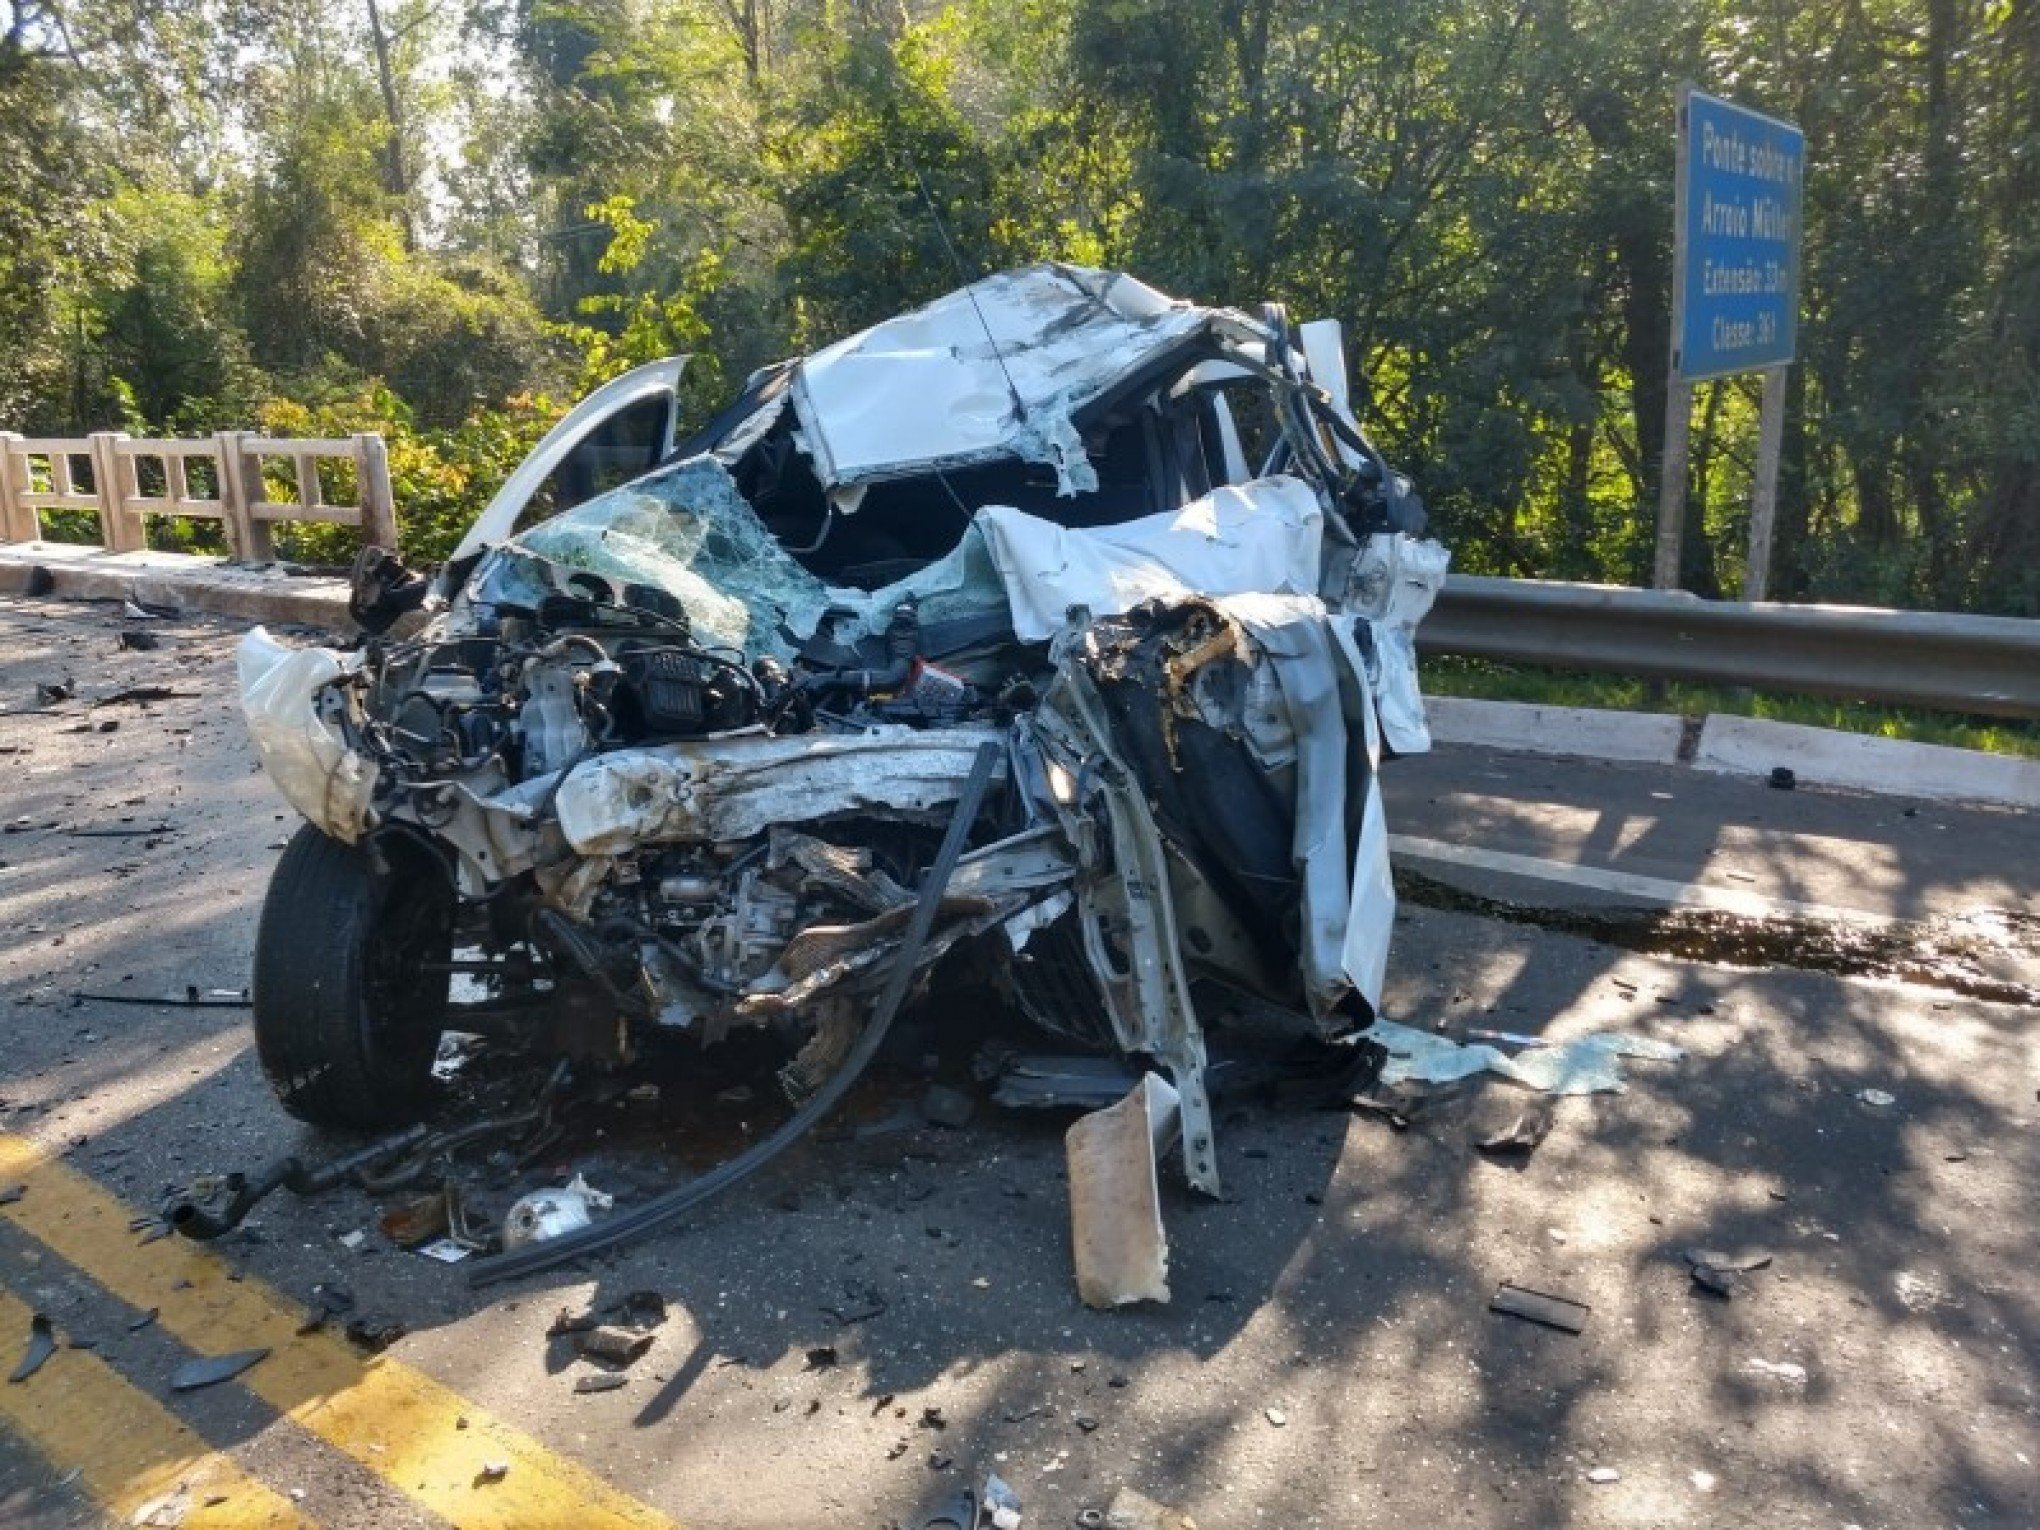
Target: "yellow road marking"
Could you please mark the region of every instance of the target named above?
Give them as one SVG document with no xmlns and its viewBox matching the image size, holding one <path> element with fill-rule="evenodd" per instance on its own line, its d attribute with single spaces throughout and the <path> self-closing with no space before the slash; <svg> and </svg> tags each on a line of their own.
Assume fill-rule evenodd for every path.
<svg viewBox="0 0 2040 1530">
<path fill-rule="evenodd" d="M 252 1278 L 234 1281 L 222 1260 L 176 1237 L 138 1246 L 129 1208 L 85 1175 L 49 1158 L 27 1139 L 0 1132 L 0 1182 L 22 1181 L 27 1193 L 0 1213 L 131 1306 L 158 1309 L 160 1325 L 197 1353 L 210 1355 L 266 1345 L 273 1353 L 236 1381 L 325 1442 L 362 1464 L 414 1501 L 464 1530 L 674 1530 L 673 1522 L 428 1376 L 385 1355 L 364 1360 L 343 1340 L 323 1332 L 300 1336 L 301 1309 Z M 501 1481 L 483 1482 L 485 1465 L 508 1463 Z"/>
<path fill-rule="evenodd" d="M 135 1522 L 152 1503 L 165 1507 L 164 1522 L 173 1522 L 175 1503 L 185 1508 L 180 1523 L 194 1530 L 315 1530 L 314 1524 L 289 1501 L 246 1474 L 149 1395 L 122 1379 L 106 1362 L 88 1352 L 59 1348 L 33 1376 L 19 1385 L 0 1382 L 0 1418 L 26 1439 L 60 1472 L 77 1468 L 82 1486 L 121 1523 Z M 0 1334 L 26 1335 L 31 1309 L 9 1294 L 0 1291 Z"/>
</svg>

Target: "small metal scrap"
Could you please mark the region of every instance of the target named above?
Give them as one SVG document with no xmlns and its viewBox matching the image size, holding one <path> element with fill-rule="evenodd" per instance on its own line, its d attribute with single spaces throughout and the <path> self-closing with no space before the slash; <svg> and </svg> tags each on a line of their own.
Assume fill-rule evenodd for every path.
<svg viewBox="0 0 2040 1530">
<path fill-rule="evenodd" d="M 232 1379 L 267 1357 L 271 1351 L 266 1347 L 237 1351 L 222 1355 L 192 1360 L 179 1367 L 173 1375 L 170 1385 L 173 1391 L 187 1391 L 200 1389 Z"/>
<path fill-rule="evenodd" d="M 29 1341 L 20 1362 L 8 1378 L 10 1383 L 21 1383 L 32 1377 L 57 1349 L 51 1320 L 39 1311 L 31 1316 Z"/>
<path fill-rule="evenodd" d="M 1572 1334 L 1582 1332 L 1591 1309 L 1584 1304 L 1504 1283 L 1489 1302 L 1491 1311 L 1520 1318 Z"/>
</svg>

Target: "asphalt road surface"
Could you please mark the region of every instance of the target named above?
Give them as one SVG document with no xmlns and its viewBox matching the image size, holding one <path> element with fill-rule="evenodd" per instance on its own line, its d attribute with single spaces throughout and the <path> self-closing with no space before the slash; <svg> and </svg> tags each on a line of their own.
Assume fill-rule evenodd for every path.
<svg viewBox="0 0 2040 1530">
<path fill-rule="evenodd" d="M 13 1370 L 43 1312 L 58 1348 L 28 1380 L 0 1384 L 0 1525 L 467 1526 L 914 1527 L 945 1493 L 996 1471 L 1022 1498 L 1026 1526 L 1066 1527 L 1128 1486 L 1213 1526 L 1480 1525 L 2012 1526 L 2040 1523 L 2035 1012 L 2040 831 L 2029 817 L 1623 767 L 1448 749 L 1389 768 L 1390 823 L 1420 873 L 1399 919 L 1386 1010 L 1402 1023 L 1571 1036 L 1614 1027 L 1680 1044 L 1683 1061 L 1630 1063 L 1628 1092 L 1557 1102 L 1548 1139 L 1514 1167 L 1474 1149 L 1530 1097 L 1506 1084 L 1430 1103 L 1400 1129 L 1375 1114 L 1251 1098 L 1221 1109 L 1222 1203 L 1200 1201 L 1164 1167 L 1173 1302 L 1110 1314 L 1085 1310 L 1073 1289 L 1059 1117 L 1012 1116 L 983 1101 L 962 1130 L 927 1126 L 914 1112 L 930 1074 L 966 1091 L 988 1010 L 956 999 L 934 1007 L 838 1122 L 675 1231 L 596 1264 L 474 1293 L 461 1270 L 394 1247 L 364 1191 L 266 1201 L 242 1231 L 205 1250 L 149 1227 L 164 1191 L 199 1174 L 336 1151 L 283 1116 L 258 1073 L 243 1008 L 143 1002 L 245 987 L 257 907 L 291 815 L 256 770 L 235 711 L 230 627 L 205 620 L 124 621 L 115 606 L 0 602 L 0 1201 L 0 1315 L 0 1370 Z M 757 1129 L 768 1078 L 750 1098 L 697 1091 L 686 1116 L 628 1101 L 524 1172 L 474 1169 L 466 1189 L 483 1210 L 581 1169 L 625 1204 L 720 1158 Z M 1575 921 L 1553 909 L 1647 905 L 1664 885 L 1815 908 L 1788 938 Z M 670 1314 L 616 1390 L 577 1392 L 592 1367 L 546 1331 L 556 1315 L 649 1288 Z M 1820 921 L 1889 932 L 1888 916 L 1928 922 L 1924 958 L 1836 971 Z M 1505 1281 L 1590 1308 L 1577 1336 L 1489 1311 Z M 1681 1253 L 1694 1246 L 1769 1258 L 1727 1300 L 1696 1288 Z M 184 1362 L 256 1348 L 268 1356 L 219 1385 L 172 1391 Z M 404 1337 L 374 1355 L 341 1332 L 348 1318 L 402 1325 Z M 320 1286 L 349 1294 L 352 1310 L 305 1333 Z M 123 651 L 117 633 L 145 625 L 160 646 Z"/>
</svg>

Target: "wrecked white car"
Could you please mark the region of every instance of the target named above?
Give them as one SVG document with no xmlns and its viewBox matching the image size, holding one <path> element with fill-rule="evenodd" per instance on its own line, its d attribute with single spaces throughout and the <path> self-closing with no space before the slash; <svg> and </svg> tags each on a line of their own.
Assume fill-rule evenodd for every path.
<svg viewBox="0 0 2040 1530">
<path fill-rule="evenodd" d="M 1187 1177 L 1216 1193 L 1220 1171 L 1206 1087 L 1206 1016 L 1214 1004 L 1247 1003 L 1331 1040 L 1364 1031 L 1379 1001 L 1394 906 L 1376 771 L 1384 754 L 1428 747 L 1411 640 L 1447 565 L 1408 486 L 1370 446 L 1350 413 L 1337 327 L 1176 302 L 1125 275 L 1046 264 L 1002 274 L 750 380 L 741 398 L 690 441 L 671 441 L 676 361 L 633 372 L 579 407 L 520 469 L 430 586 L 379 555 L 364 559 L 354 609 L 372 635 L 354 652 L 287 648 L 257 630 L 240 650 L 243 707 L 268 774 L 307 820 L 278 865 L 258 932 L 253 997 L 260 1057 L 285 1107 L 307 1120 L 362 1129 L 413 1120 L 429 1106 L 441 1033 L 478 1034 L 589 1068 L 623 1065 L 665 1038 L 712 1045 L 739 1026 L 782 1034 L 794 1126 L 840 1094 L 906 995 L 953 949 L 991 963 L 1024 1014 L 1064 1038 L 1157 1065 L 1179 1097 Z M 517 531 L 541 485 L 573 508 Z"/>
</svg>

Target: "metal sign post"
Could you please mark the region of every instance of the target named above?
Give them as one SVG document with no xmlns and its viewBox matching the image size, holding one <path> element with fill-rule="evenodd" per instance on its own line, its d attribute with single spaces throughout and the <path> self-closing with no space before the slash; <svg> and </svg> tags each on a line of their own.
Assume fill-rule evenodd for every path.
<svg viewBox="0 0 2040 1530">
<path fill-rule="evenodd" d="M 1673 324 L 1654 574 L 1657 588 L 1678 587 L 1688 473 L 1692 383 L 1762 368 L 1765 374 L 1745 598 L 1761 599 L 1766 589 L 1783 429 L 1786 369 L 1796 355 L 1804 138 L 1797 126 L 1702 93 L 1682 83 L 1678 103 Z"/>
</svg>

